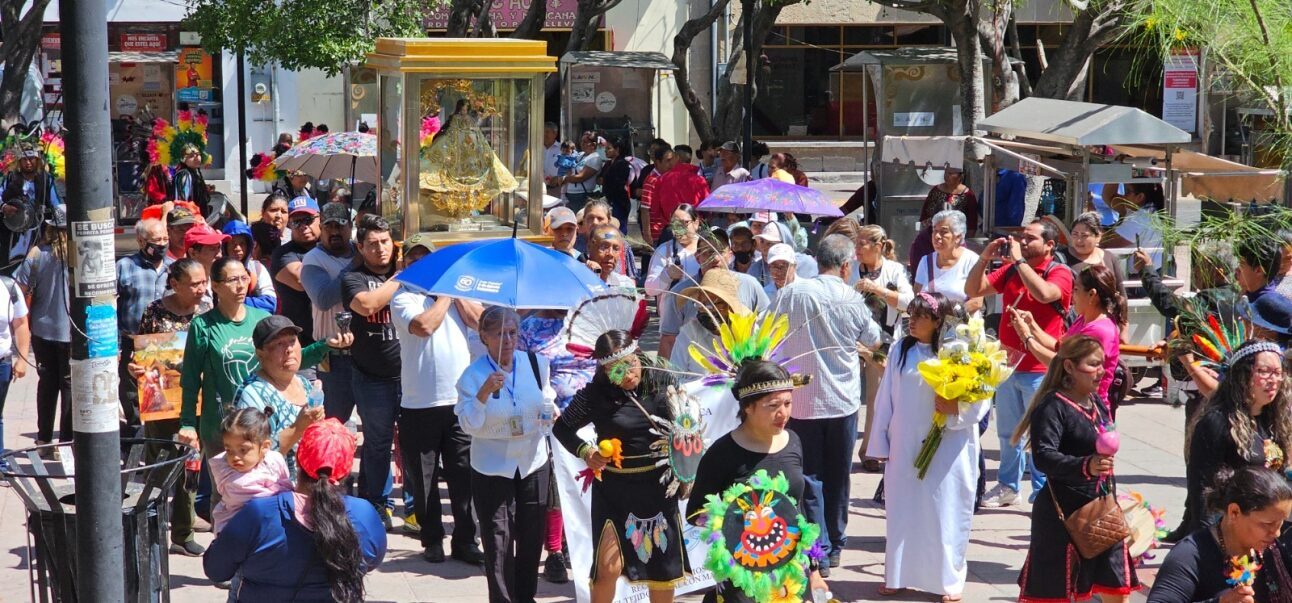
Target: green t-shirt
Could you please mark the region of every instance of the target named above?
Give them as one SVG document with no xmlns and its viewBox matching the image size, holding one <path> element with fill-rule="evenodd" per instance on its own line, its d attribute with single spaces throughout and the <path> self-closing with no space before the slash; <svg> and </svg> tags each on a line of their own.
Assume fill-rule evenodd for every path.
<svg viewBox="0 0 1292 603">
<path fill-rule="evenodd" d="M 243 319 L 239 321 L 231 320 L 215 308 L 194 318 L 189 326 L 185 348 L 181 384 L 182 390 L 181 427 L 196 427 L 204 449 L 213 455 L 222 450 L 220 423 L 224 415 L 225 407 L 233 405 L 236 391 L 259 366 L 252 337 L 256 324 L 270 314 L 257 308 L 247 307 Z M 319 341 L 302 350 L 301 369 L 317 365 L 327 353 L 326 343 Z M 198 393 L 202 400 L 202 415 L 197 417 Z"/>
</svg>

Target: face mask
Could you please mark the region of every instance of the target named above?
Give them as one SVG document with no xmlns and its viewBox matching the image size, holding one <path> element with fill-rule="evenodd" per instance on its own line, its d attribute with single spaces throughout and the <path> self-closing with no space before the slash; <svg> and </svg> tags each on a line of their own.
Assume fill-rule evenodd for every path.
<svg viewBox="0 0 1292 603">
<path fill-rule="evenodd" d="M 142 250 L 144 257 L 150 261 L 154 262 L 162 259 L 167 248 L 163 245 L 151 243 L 147 243 Z"/>
<path fill-rule="evenodd" d="M 735 261 L 739 264 L 746 264 L 750 263 L 753 259 L 754 255 L 754 251 L 748 251 L 746 252 L 734 252 Z"/>
<path fill-rule="evenodd" d="M 697 322 L 707 331 L 712 334 L 718 334 L 719 328 L 714 315 L 710 312 L 706 312 L 701 309 L 697 315 Z"/>
</svg>

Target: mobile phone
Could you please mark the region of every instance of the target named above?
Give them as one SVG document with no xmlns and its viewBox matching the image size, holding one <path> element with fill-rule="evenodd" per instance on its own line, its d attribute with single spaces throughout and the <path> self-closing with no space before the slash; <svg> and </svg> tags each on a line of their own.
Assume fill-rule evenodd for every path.
<svg viewBox="0 0 1292 603">
<path fill-rule="evenodd" d="M 1138 251 L 1141 247 L 1141 236 L 1138 232 L 1135 235 L 1135 246 Z"/>
</svg>

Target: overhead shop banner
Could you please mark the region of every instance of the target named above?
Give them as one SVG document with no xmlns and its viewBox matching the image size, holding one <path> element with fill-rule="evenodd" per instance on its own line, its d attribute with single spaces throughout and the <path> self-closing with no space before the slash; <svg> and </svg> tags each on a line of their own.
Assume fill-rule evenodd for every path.
<svg viewBox="0 0 1292 603">
<path fill-rule="evenodd" d="M 513 30 L 518 28 L 533 0 L 493 0 L 490 10 L 490 17 L 494 28 L 502 30 Z M 573 27 L 578 0 L 548 0 L 544 29 L 569 29 Z M 446 30 L 449 18 L 449 3 L 445 2 L 428 14 L 424 22 L 425 28 L 431 30 Z"/>
</svg>

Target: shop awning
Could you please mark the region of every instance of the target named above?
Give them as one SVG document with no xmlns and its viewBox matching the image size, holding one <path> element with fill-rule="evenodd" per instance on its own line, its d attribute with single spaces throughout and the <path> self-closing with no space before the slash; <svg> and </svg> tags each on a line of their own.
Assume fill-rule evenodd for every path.
<svg viewBox="0 0 1292 603">
<path fill-rule="evenodd" d="M 1240 200 L 1282 200 L 1284 190 L 1283 183 L 1286 174 L 1280 170 L 1258 168 L 1187 150 L 1176 150 L 1172 155 L 1172 168 L 1186 176 L 1182 180 L 1182 193 L 1198 198 L 1206 198 L 1223 201 L 1231 199 Z M 1115 145 L 1115 152 L 1135 158 L 1143 158 L 1163 161 L 1165 155 L 1162 150 L 1148 147 Z"/>
<path fill-rule="evenodd" d="M 156 52 L 109 52 L 109 63 L 178 63 L 179 51 L 158 51 Z"/>
<path fill-rule="evenodd" d="M 187 3 L 182 0 L 97 0 L 107 3 L 107 21 L 114 23 L 175 23 L 184 19 L 188 13 Z M 60 0 L 51 0 L 45 11 L 44 23 L 58 23 L 60 19 Z M 25 2 L 23 12 L 27 10 L 30 3 Z"/>
<path fill-rule="evenodd" d="M 1079 147 L 1089 146 L 1185 144 L 1191 142 L 1191 135 L 1137 108 L 1031 97 L 1020 101 L 978 122 L 977 129 L 998 135 L 1054 142 Z"/>
<path fill-rule="evenodd" d="M 564 54 L 559 61 L 564 65 L 588 65 L 627 68 L 654 69 L 665 71 L 673 71 L 676 67 L 663 53 L 657 52 L 629 51 L 575 51 Z"/>
</svg>

